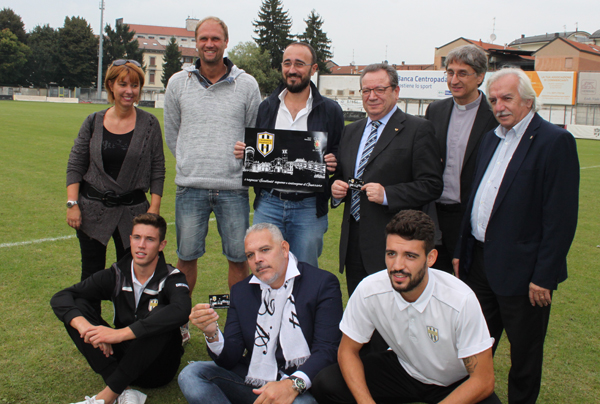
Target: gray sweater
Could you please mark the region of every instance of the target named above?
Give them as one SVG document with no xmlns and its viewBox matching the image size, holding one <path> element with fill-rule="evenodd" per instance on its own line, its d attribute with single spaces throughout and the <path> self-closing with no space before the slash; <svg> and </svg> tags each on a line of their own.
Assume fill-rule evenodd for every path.
<svg viewBox="0 0 600 404">
<path fill-rule="evenodd" d="M 258 109 L 261 100 L 258 84 L 254 78 L 234 65 L 227 78 L 205 88 L 201 83 L 198 69 L 194 66 L 190 66 L 172 76 L 169 81 L 165 97 L 164 114 L 165 136 L 166 143 L 176 159 L 176 172 L 175 183 L 180 186 L 204 189 L 233 190 L 247 189 L 242 184 L 242 160 L 234 157 L 233 151 L 236 141 L 244 141 L 245 127 L 254 127 Z"/>
<path fill-rule="evenodd" d="M 67 169 L 67 186 L 83 180 L 100 191 L 113 191 L 119 195 L 135 190 L 141 190 L 162 196 L 165 176 L 165 165 L 160 124 L 154 115 L 136 108 L 136 122 L 134 132 L 124 161 L 116 181 L 105 172 L 102 157 L 103 121 L 106 110 L 88 116 L 83 123 L 70 154 Z M 134 217 L 147 211 L 150 205 L 147 201 L 138 205 L 107 207 L 98 201 L 80 198 L 79 203 L 82 216 L 81 230 L 90 237 L 106 245 L 117 227 L 125 248 L 129 248 L 129 238 L 133 226 L 132 222 Z M 93 135 L 90 131 L 93 117 L 95 119 Z"/>
</svg>

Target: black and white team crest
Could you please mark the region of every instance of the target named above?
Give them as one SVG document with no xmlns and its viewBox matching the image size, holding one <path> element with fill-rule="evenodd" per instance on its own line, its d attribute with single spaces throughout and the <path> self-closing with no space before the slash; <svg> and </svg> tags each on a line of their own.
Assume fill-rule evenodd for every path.
<svg viewBox="0 0 600 404">
<path fill-rule="evenodd" d="M 267 132 L 257 133 L 257 149 L 262 156 L 265 157 L 273 151 L 274 147 L 274 134 L 273 134 Z"/>
<path fill-rule="evenodd" d="M 427 326 L 427 332 L 429 337 L 434 343 L 438 342 L 439 338 L 439 333 L 437 328 L 431 326 Z"/>
</svg>

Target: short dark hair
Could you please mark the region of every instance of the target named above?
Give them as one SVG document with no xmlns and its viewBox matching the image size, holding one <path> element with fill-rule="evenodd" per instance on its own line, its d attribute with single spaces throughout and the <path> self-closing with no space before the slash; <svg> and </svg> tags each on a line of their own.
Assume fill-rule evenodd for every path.
<svg viewBox="0 0 600 404">
<path fill-rule="evenodd" d="M 134 228 L 137 224 L 149 225 L 154 227 L 159 230 L 159 241 L 161 242 L 165 239 L 167 228 L 167 224 L 165 220 L 162 216 L 152 213 L 142 213 L 134 218 L 133 223 Z"/>
<path fill-rule="evenodd" d="M 312 46 L 309 44 L 310 43 L 297 41 L 290 44 L 286 47 L 286 49 L 290 47 L 291 46 L 296 46 L 296 45 L 305 47 L 310 51 L 312 59 L 312 61 L 311 65 L 313 65 L 317 63 L 317 57 L 316 52 Z"/>
<path fill-rule="evenodd" d="M 477 75 L 485 74 L 488 69 L 488 62 L 486 53 L 479 46 L 473 45 L 465 45 L 451 50 L 446 58 L 445 65 L 446 69 L 450 63 L 463 63 L 471 67 Z"/>
<path fill-rule="evenodd" d="M 397 235 L 406 240 L 419 240 L 424 242 L 426 255 L 435 248 L 435 226 L 433 221 L 428 215 L 421 211 L 413 210 L 405 210 L 396 214 L 386 226 L 386 236 L 393 235 Z"/>
<path fill-rule="evenodd" d="M 384 70 L 388 75 L 390 84 L 394 90 L 398 85 L 399 80 L 398 75 L 396 68 L 386 63 L 378 63 L 376 64 L 371 64 L 365 67 L 362 72 L 360 78 L 360 84 L 362 88 L 362 82 L 363 78 L 367 73 L 376 72 L 380 70 Z"/>
</svg>

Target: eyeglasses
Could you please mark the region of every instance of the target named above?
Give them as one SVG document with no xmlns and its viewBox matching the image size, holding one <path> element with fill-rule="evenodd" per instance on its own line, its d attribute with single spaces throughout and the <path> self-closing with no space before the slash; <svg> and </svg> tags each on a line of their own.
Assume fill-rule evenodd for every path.
<svg viewBox="0 0 600 404">
<path fill-rule="evenodd" d="M 378 87 L 371 89 L 367 88 L 363 88 L 358 91 L 364 96 L 369 96 L 372 91 L 377 95 L 379 96 L 384 95 L 387 89 L 388 88 L 392 87 L 396 87 L 392 85 L 388 85 L 390 86 L 382 87 Z"/>
<path fill-rule="evenodd" d="M 135 60 L 123 59 L 117 59 L 119 60 L 115 60 L 112 64 L 114 66 L 119 66 L 127 64 L 125 63 L 130 63 L 135 65 L 136 66 L 141 68 L 141 64 Z"/>
<path fill-rule="evenodd" d="M 291 68 L 293 64 L 293 66 L 298 69 L 301 69 L 308 66 L 313 66 L 310 64 L 308 64 L 301 61 L 296 61 L 294 62 L 287 60 L 282 63 L 283 68 L 284 67 L 287 68 Z"/>
<path fill-rule="evenodd" d="M 471 73 L 467 73 L 467 71 L 463 70 L 460 71 L 455 73 L 455 72 L 451 70 L 448 70 L 444 72 L 444 75 L 450 78 L 454 77 L 456 75 L 457 77 L 462 79 L 476 74 L 476 72 Z"/>
</svg>

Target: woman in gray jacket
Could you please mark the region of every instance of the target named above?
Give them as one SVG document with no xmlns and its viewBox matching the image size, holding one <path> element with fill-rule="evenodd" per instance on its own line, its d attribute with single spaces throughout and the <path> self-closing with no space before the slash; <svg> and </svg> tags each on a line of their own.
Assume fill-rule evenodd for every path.
<svg viewBox="0 0 600 404">
<path fill-rule="evenodd" d="M 129 246 L 133 218 L 142 212 L 159 213 L 165 175 L 165 168 L 161 127 L 155 116 L 139 109 L 134 106 L 139 100 L 144 81 L 144 73 L 138 61 L 120 59 L 113 62 L 107 72 L 104 84 L 110 102 L 114 104 L 111 108 L 91 114 L 83 123 L 70 154 L 67 170 L 67 223 L 77 231 L 82 257 L 82 280 L 105 267 L 107 244 L 112 235 L 117 253 L 117 261 L 123 257 Z M 150 204 L 145 196 L 149 189 L 151 194 Z"/>
</svg>

